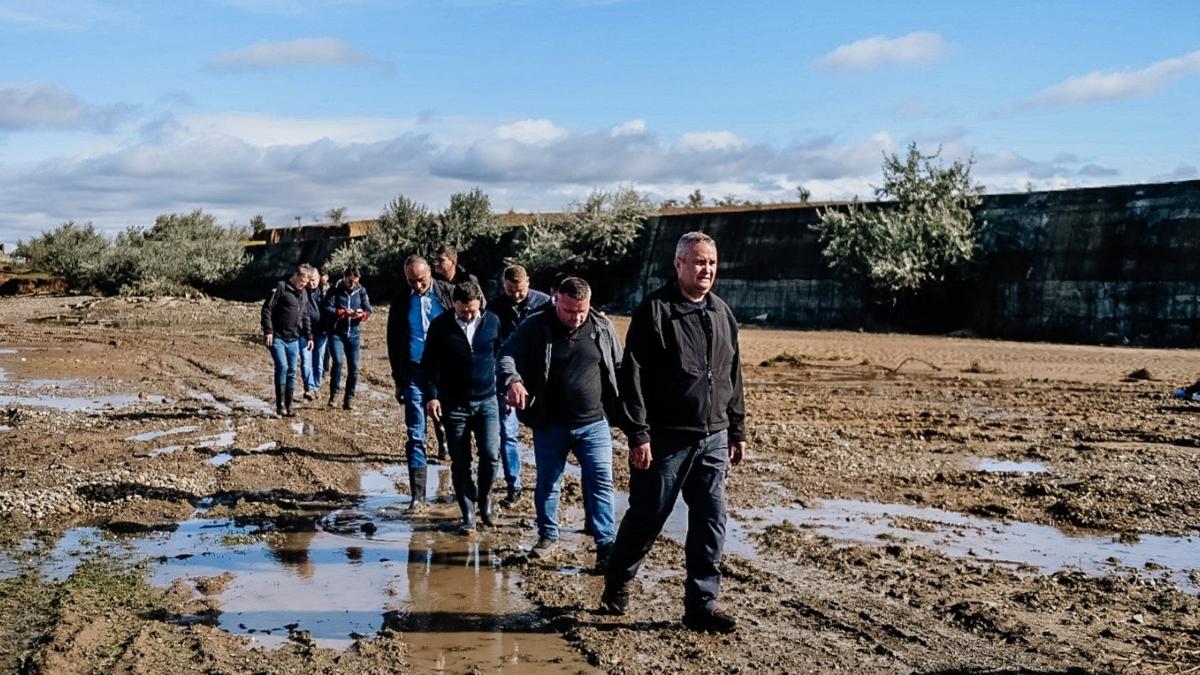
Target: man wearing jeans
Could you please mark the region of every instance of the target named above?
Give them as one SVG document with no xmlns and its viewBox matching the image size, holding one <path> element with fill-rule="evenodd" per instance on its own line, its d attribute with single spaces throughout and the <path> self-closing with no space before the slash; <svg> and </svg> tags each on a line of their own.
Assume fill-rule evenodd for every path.
<svg viewBox="0 0 1200 675">
<path fill-rule="evenodd" d="M 324 364 L 331 323 L 324 311 L 325 298 L 329 291 L 328 274 L 325 270 L 317 275 L 311 275 L 307 284 L 309 320 L 313 336 L 313 348 L 301 351 L 302 374 L 304 383 L 304 400 L 315 400 L 325 371 Z"/>
<path fill-rule="evenodd" d="M 522 265 L 514 265 L 505 269 L 503 275 L 503 293 L 492 300 L 488 309 L 499 318 L 501 341 L 506 340 L 526 317 L 550 304 L 552 298 L 547 294 L 530 288 L 528 273 Z M 500 390 L 499 397 L 501 428 L 501 458 L 507 486 L 507 495 L 500 505 L 505 508 L 510 508 L 519 500 L 522 487 L 520 477 L 521 461 L 518 442 L 519 427 L 516 411 L 507 404 L 506 392 Z"/>
<path fill-rule="evenodd" d="M 581 467 L 584 498 L 596 546 L 597 568 L 604 569 L 611 550 L 614 532 L 611 434 L 608 421 L 618 410 L 617 372 L 621 347 L 610 320 L 590 310 L 591 289 L 583 279 L 571 277 L 564 280 L 557 291 L 554 307 L 530 316 L 519 325 L 502 347 L 499 377 L 507 392 L 507 402 L 519 411 L 520 419 L 533 430 L 537 478 L 535 501 L 539 539 L 528 555 L 533 558 L 549 557 L 556 550 L 559 533 L 557 513 L 562 475 L 568 453 L 574 453 Z"/>
<path fill-rule="evenodd" d="M 368 320 L 373 312 L 366 289 L 359 282 L 361 276 L 358 268 L 350 268 L 345 271 L 342 279 L 330 292 L 326 301 L 325 311 L 333 317 L 334 322 L 329 339 L 333 354 L 333 365 L 330 380 L 328 407 L 333 407 L 337 401 L 343 364 L 347 367 L 345 395 L 342 404 L 344 410 L 352 410 L 358 377 L 361 349 L 360 323 Z"/>
<path fill-rule="evenodd" d="M 703 232 L 686 233 L 677 244 L 674 263 L 677 278 L 647 296 L 631 318 L 620 379 L 631 465 L 628 509 L 622 520 L 605 578 L 602 609 L 622 615 L 628 606 L 627 584 L 633 579 L 681 494 L 688 507 L 684 626 L 696 631 L 728 633 L 736 629 L 735 619 L 717 607 L 726 519 L 725 482 L 728 466 L 740 464 L 745 451 L 745 417 L 737 324 L 728 306 L 710 291 L 716 278 L 717 252 L 714 240 Z"/>
<path fill-rule="evenodd" d="M 444 313 L 430 323 L 422 359 L 423 389 L 428 417 L 436 421 L 444 419 L 448 438 L 454 494 L 462 512 L 462 532 L 474 533 L 477 511 L 481 524 L 489 527 L 493 525 L 490 495 L 499 459 L 499 419 L 496 392 L 496 359 L 500 348 L 499 321 L 495 315 L 481 311 L 482 291 L 476 282 L 466 281 L 453 289 L 453 312 Z M 472 482 L 471 436 L 479 453 L 478 484 Z"/>
<path fill-rule="evenodd" d="M 405 446 L 412 500 L 409 509 L 420 509 L 426 502 L 427 467 L 425 450 L 426 426 L 424 398 L 421 388 L 421 365 L 427 329 L 435 318 L 452 307 L 451 286 L 446 282 L 433 279 L 428 261 L 414 254 L 405 261 L 404 270 L 410 293 L 401 293 L 394 301 L 390 311 L 387 329 L 388 355 L 394 381 L 396 400 L 404 406 L 407 441 Z"/>
<path fill-rule="evenodd" d="M 293 416 L 294 379 L 300 348 L 312 349 L 312 337 L 308 314 L 306 289 L 310 276 L 316 274 L 315 268 L 307 264 L 301 264 L 288 280 L 280 281 L 263 304 L 260 317 L 266 345 L 271 351 L 274 364 L 274 386 L 276 413 L 281 416 Z"/>
</svg>

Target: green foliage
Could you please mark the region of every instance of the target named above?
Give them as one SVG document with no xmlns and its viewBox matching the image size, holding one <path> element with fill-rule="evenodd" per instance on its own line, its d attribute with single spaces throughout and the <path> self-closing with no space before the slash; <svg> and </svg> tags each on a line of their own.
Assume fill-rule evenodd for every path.
<svg viewBox="0 0 1200 675">
<path fill-rule="evenodd" d="M 877 290 L 897 299 L 901 294 L 915 292 L 930 283 L 943 280 L 950 271 L 971 260 L 975 252 L 977 232 L 970 209 L 979 204 L 984 189 L 970 179 L 971 162 L 953 162 L 947 169 L 935 162 L 939 153 L 923 156 L 913 143 L 903 159 L 894 154 L 885 155 L 883 167 L 884 184 L 873 191 L 879 200 L 893 202 L 867 207 L 855 199 L 847 210 L 824 209 L 819 223 L 813 226 L 824 246 L 823 252 L 831 267 L 848 275 L 865 279 Z"/>
<path fill-rule="evenodd" d="M 705 199 L 700 189 L 698 188 L 689 194 L 686 205 L 689 208 L 699 208 L 704 207 Z"/>
<path fill-rule="evenodd" d="M 123 294 L 138 295 L 180 294 L 195 289 L 210 289 L 233 279 L 248 261 L 243 244 L 249 233 L 242 227 L 218 225 L 214 216 L 197 209 L 188 214 L 168 214 L 159 216 L 150 229 L 130 228 L 116 238 L 105 276 L 105 284 Z"/>
<path fill-rule="evenodd" d="M 657 211 L 649 198 L 630 187 L 623 187 L 613 191 L 594 190 L 583 203 L 574 204 L 564 219 L 557 221 L 538 219 L 523 228 L 517 241 L 517 252 L 509 261 L 522 264 L 531 270 L 549 270 L 580 269 L 619 262 L 628 254 L 647 218 Z"/>
<path fill-rule="evenodd" d="M 796 188 L 799 201 L 803 204 L 807 204 L 811 196 L 811 191 L 804 186 L 800 185 Z"/>
<path fill-rule="evenodd" d="M 448 209 L 436 215 L 424 205 L 401 195 L 392 200 L 383 211 L 377 224 L 364 239 L 362 247 L 344 246 L 335 253 L 338 264 L 346 264 L 350 261 L 357 261 L 359 266 L 376 273 L 390 272 L 399 275 L 404 261 L 410 254 L 418 254 L 430 260 L 438 246 L 445 244 L 455 247 L 461 256 L 469 256 L 472 248 L 481 243 L 495 243 L 500 233 L 498 220 L 492 210 L 490 199 L 479 187 L 468 192 L 452 194 Z M 332 258 L 329 265 L 335 266 Z"/>
<path fill-rule="evenodd" d="M 346 211 L 345 207 L 329 208 L 325 213 L 325 217 L 335 226 L 341 225 Z"/>
<path fill-rule="evenodd" d="M 264 231 L 268 228 L 265 220 L 261 214 L 257 214 L 250 219 L 250 227 L 252 232 L 256 234 Z"/>
<path fill-rule="evenodd" d="M 14 252 L 15 257 L 24 259 L 29 266 L 36 270 L 63 277 L 73 287 L 83 290 L 91 290 L 98 282 L 110 250 L 110 241 L 90 223 L 80 226 L 69 220 L 53 230 L 46 232 L 27 243 L 19 242 Z"/>
<path fill-rule="evenodd" d="M 356 268 L 360 270 L 369 269 L 371 261 L 367 253 L 366 241 L 361 239 L 348 242 L 334 251 L 324 265 L 324 270 L 329 272 L 332 278 L 340 277 L 347 269 Z"/>
</svg>

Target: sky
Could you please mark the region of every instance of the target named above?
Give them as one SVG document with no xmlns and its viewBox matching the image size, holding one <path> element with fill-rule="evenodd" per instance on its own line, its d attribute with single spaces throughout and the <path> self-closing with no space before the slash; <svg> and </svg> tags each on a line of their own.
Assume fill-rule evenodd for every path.
<svg viewBox="0 0 1200 675">
<path fill-rule="evenodd" d="M 1193 0 L 1150 2 L 960 2 L 553 0 L 54 0 L 0 0 L 0 241 L 10 246 L 66 221 L 91 222 L 107 233 L 152 225 L 156 215 L 202 208 L 225 222 L 244 224 L 259 214 L 272 226 L 315 222 L 330 208 L 345 207 L 349 219 L 373 218 L 400 193 L 442 210 L 451 194 L 479 186 L 499 211 L 561 210 L 595 190 L 631 185 L 656 200 L 681 199 L 698 187 L 706 197 L 793 202 L 801 185 L 817 200 L 871 197 L 885 153 L 903 153 L 910 142 L 947 160 L 974 160 L 973 175 L 990 192 L 1200 179 L 1200 4 Z"/>
</svg>

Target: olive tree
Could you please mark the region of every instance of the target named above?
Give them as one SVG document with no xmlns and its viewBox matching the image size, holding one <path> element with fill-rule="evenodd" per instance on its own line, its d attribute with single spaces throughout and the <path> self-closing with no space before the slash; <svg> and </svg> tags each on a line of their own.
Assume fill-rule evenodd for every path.
<svg viewBox="0 0 1200 675">
<path fill-rule="evenodd" d="M 618 263 L 627 256 L 648 218 L 658 210 L 651 200 L 631 187 L 625 186 L 612 191 L 594 190 L 584 201 L 573 204 L 563 217 L 551 220 L 540 217 L 524 227 L 518 238 L 515 255 L 509 260 L 536 270 L 555 269 L 581 269 Z"/>
<path fill-rule="evenodd" d="M 90 223 L 81 226 L 72 221 L 66 221 L 56 228 L 40 235 L 27 242 L 18 242 L 14 255 L 36 270 L 63 277 L 70 286 L 82 290 L 92 290 L 98 282 L 111 248 L 109 240 Z"/>
<path fill-rule="evenodd" d="M 914 144 L 910 145 L 904 159 L 892 153 L 884 156 L 882 185 L 874 189 L 875 196 L 883 203 L 867 207 L 856 198 L 846 209 L 828 208 L 822 210 L 820 222 L 812 226 L 818 232 L 825 257 L 832 268 L 848 275 L 864 279 L 875 289 L 895 300 L 902 294 L 916 292 L 930 283 L 944 280 L 948 273 L 972 259 L 975 253 L 977 229 L 970 210 L 980 203 L 984 187 L 971 181 L 970 172 L 973 161 L 955 161 L 945 168 L 937 161 L 940 151 L 931 155 L 922 155 Z"/>
</svg>

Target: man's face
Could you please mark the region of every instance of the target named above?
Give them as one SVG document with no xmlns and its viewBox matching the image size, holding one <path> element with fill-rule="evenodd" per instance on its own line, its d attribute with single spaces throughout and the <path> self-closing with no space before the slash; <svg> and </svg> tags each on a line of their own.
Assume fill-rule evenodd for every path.
<svg viewBox="0 0 1200 675">
<path fill-rule="evenodd" d="M 297 289 L 303 289 L 308 287 L 308 276 L 300 272 L 295 272 L 292 276 L 290 280 L 291 285 Z"/>
<path fill-rule="evenodd" d="M 528 279 L 523 279 L 516 282 L 506 280 L 503 282 L 504 292 L 509 299 L 516 305 L 524 301 L 528 295 L 529 289 L 529 283 Z"/>
<path fill-rule="evenodd" d="M 681 257 L 676 257 L 674 263 L 680 288 L 690 297 L 698 298 L 706 295 L 711 289 L 715 282 L 717 269 L 717 251 L 713 244 L 706 242 L 700 242 L 692 245 Z"/>
<path fill-rule="evenodd" d="M 458 319 L 465 322 L 471 322 L 480 316 L 480 300 L 475 299 L 467 302 L 463 302 L 456 300 L 453 302 L 455 313 Z"/>
<path fill-rule="evenodd" d="M 406 268 L 405 272 L 408 285 L 415 292 L 423 295 L 430 287 L 432 283 L 431 271 L 427 265 L 414 265 Z"/>
<path fill-rule="evenodd" d="M 329 284 L 329 277 L 328 273 L 322 272 L 319 278 L 320 284 L 325 285 Z"/>
<path fill-rule="evenodd" d="M 343 277 L 344 284 L 348 289 L 352 289 L 356 288 L 359 282 L 360 277 L 356 276 L 348 276 Z"/>
<path fill-rule="evenodd" d="M 319 277 L 315 274 L 311 274 L 307 276 L 307 280 L 306 287 L 310 289 L 316 289 L 319 281 Z"/>
<path fill-rule="evenodd" d="M 590 297 L 580 300 L 576 299 L 564 294 L 560 293 L 556 296 L 555 308 L 556 314 L 563 326 L 570 330 L 578 329 L 586 320 L 590 307 Z"/>
<path fill-rule="evenodd" d="M 453 279 L 456 269 L 457 262 L 456 258 L 451 257 L 445 254 L 440 254 L 435 259 L 435 267 L 439 278 L 448 281 Z"/>
</svg>

